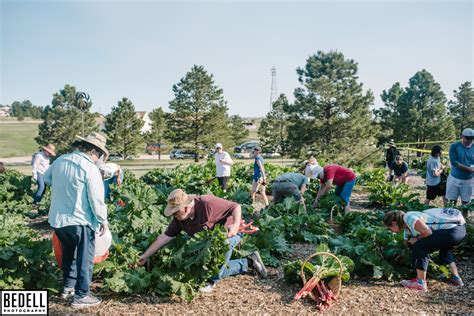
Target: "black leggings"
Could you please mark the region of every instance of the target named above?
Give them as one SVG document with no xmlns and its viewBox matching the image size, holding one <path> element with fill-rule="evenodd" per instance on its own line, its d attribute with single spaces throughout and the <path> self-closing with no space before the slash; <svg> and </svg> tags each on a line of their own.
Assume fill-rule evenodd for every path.
<svg viewBox="0 0 474 316">
<path fill-rule="evenodd" d="M 412 255 L 413 265 L 419 270 L 427 271 L 429 260 L 429 254 L 438 250 L 439 250 L 439 257 L 440 261 L 448 265 L 456 260 L 451 251 L 451 250 L 463 240 L 466 234 L 466 229 L 465 224 L 461 226 L 457 226 L 451 229 L 445 229 L 433 231 L 432 235 L 428 237 L 420 239 L 412 246 Z"/>
<path fill-rule="evenodd" d="M 227 183 L 230 177 L 217 177 L 219 184 L 223 190 L 226 190 L 227 188 Z"/>
</svg>

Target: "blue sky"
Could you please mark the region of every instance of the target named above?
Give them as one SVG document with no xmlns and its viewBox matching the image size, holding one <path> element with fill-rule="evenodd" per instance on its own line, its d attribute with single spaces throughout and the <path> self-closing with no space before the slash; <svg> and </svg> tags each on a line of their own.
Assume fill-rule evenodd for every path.
<svg viewBox="0 0 474 316">
<path fill-rule="evenodd" d="M 51 103 L 52 94 L 68 83 L 90 94 L 94 103 L 93 110 L 107 114 L 122 96 L 130 98 L 138 110 L 151 110 L 157 106 L 167 109 L 169 101 L 173 99 L 172 86 L 189 71 L 194 64 L 203 65 L 207 71 L 213 74 L 216 84 L 222 88 L 231 113 L 246 116 L 264 116 L 270 108 L 271 66 L 277 67 L 277 93 L 285 93 L 293 101 L 293 91 L 299 85 L 295 69 L 304 65 L 307 57 L 319 51 L 337 50 L 359 63 L 359 75 L 365 89 L 371 89 L 375 95 L 375 106 L 381 106 L 380 93 L 398 80 L 405 87 L 410 77 L 423 68 L 431 72 L 440 84 L 449 99 L 462 82 L 473 80 L 473 1 L 350 1 L 340 2 L 332 1 L 280 2 L 260 1 L 171 2 L 155 1 L 41 1 L 1 0 L 0 104 L 9 104 L 14 101 L 28 99 L 39 106 Z"/>
</svg>

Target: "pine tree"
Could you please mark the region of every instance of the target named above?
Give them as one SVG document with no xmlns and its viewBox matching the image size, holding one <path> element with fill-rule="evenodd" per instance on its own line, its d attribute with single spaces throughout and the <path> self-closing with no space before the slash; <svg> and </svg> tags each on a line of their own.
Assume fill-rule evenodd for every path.
<svg viewBox="0 0 474 316">
<path fill-rule="evenodd" d="M 230 126 L 229 127 L 231 135 L 232 143 L 233 144 L 228 144 L 228 146 L 232 145 L 236 145 L 242 143 L 249 135 L 249 130 L 245 127 L 244 120 L 238 115 L 233 115 L 229 117 L 229 122 Z"/>
<path fill-rule="evenodd" d="M 150 118 L 152 122 L 151 129 L 146 135 L 146 139 L 149 144 L 159 144 L 160 146 L 158 153 L 158 158 L 161 159 L 161 148 L 165 141 L 165 137 L 164 137 L 166 129 L 166 123 L 167 115 L 160 106 L 154 110 L 150 114 Z"/>
<path fill-rule="evenodd" d="M 199 160 L 198 153 L 202 153 L 213 147 L 215 142 L 223 143 L 225 148 L 232 142 L 228 119 L 226 102 L 223 96 L 223 90 L 214 84 L 213 75 L 207 73 L 203 66 L 198 66 L 194 65 L 190 71 L 178 83 L 173 86 L 173 91 L 176 97 L 168 104 L 171 112 L 167 121 L 168 128 L 166 135 L 167 138 L 178 145 L 192 149 L 196 153 L 195 157 L 195 161 Z"/>
<path fill-rule="evenodd" d="M 454 94 L 455 100 L 449 101 L 449 111 L 453 119 L 456 131 L 456 134 L 460 135 L 463 129 L 469 127 L 474 129 L 474 90 L 472 86 L 471 87 L 471 82 L 467 81 L 462 84 L 459 88 L 459 90 L 454 90 Z"/>
<path fill-rule="evenodd" d="M 39 130 L 38 135 L 35 139 L 38 144 L 42 146 L 51 143 L 55 145 L 57 153 L 61 154 L 68 151 L 77 136 L 87 135 L 94 131 L 98 131 L 98 127 L 95 121 L 94 114 L 89 112 L 93 102 L 88 100 L 83 111 L 80 110 L 76 98 L 76 87 L 66 84 L 63 89 L 53 95 L 52 105 L 46 107 L 42 115 L 43 122 L 39 126 Z M 84 131 L 82 131 L 82 118 L 84 118 Z"/>
<path fill-rule="evenodd" d="M 454 136 L 454 128 L 452 120 L 448 114 L 446 104 L 446 98 L 440 86 L 428 71 L 424 70 L 418 72 L 410 79 L 408 87 L 401 89 L 398 83 L 394 84 L 388 91 L 383 91 L 382 96 L 385 106 L 376 112 L 383 129 L 390 129 L 392 133 L 385 138 L 392 138 L 396 141 L 401 142 L 418 142 L 452 140 Z M 430 145 L 420 144 L 417 148 L 426 148 Z"/>
<path fill-rule="evenodd" d="M 288 137 L 288 114 L 284 111 L 289 108 L 289 103 L 287 97 L 282 93 L 277 100 L 272 105 L 272 109 L 261 122 L 258 131 L 264 151 L 278 152 L 284 156 L 288 155 L 290 152 Z"/>
<path fill-rule="evenodd" d="M 398 101 L 403 91 L 399 82 L 395 82 L 389 90 L 382 90 L 381 98 L 385 105 L 378 109 L 374 110 L 374 114 L 376 118 L 376 123 L 378 123 L 380 127 L 380 132 L 378 138 L 380 144 L 385 144 L 394 137 L 394 131 L 397 125 L 397 109 Z"/>
<path fill-rule="evenodd" d="M 358 162 L 374 150 L 374 135 L 376 131 L 375 127 L 371 120 L 371 114 L 369 107 L 373 101 L 372 91 L 363 92 L 362 83 L 358 83 L 357 68 L 357 63 L 350 59 L 345 59 L 342 53 L 335 51 L 331 51 L 327 53 L 320 51 L 316 54 L 309 57 L 304 68 L 298 68 L 297 72 L 301 86 L 294 91 L 295 103 L 288 106 L 290 125 L 288 129 L 288 136 L 292 149 L 292 155 L 306 155 L 308 151 L 314 152 L 332 162 L 341 163 L 348 165 L 352 162 Z"/>
<path fill-rule="evenodd" d="M 119 153 L 122 157 L 127 158 L 137 153 L 141 149 L 143 148 L 144 140 L 144 136 L 140 133 L 144 123 L 136 114 L 134 104 L 128 99 L 124 97 L 118 102 L 117 106 L 113 107 L 111 113 L 106 116 L 105 127 L 108 138 L 108 145 L 111 151 Z"/>
</svg>

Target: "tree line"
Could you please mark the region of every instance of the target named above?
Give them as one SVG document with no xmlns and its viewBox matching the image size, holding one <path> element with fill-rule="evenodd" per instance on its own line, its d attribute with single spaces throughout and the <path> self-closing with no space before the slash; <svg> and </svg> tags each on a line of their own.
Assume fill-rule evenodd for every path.
<svg viewBox="0 0 474 316">
<path fill-rule="evenodd" d="M 208 73 L 203 66 L 194 66 L 173 88 L 175 97 L 169 104 L 170 112 L 166 113 L 160 106 L 156 108 L 149 114 L 152 122 L 150 132 L 141 133 L 144 123 L 137 115 L 132 101 L 125 97 L 118 101 L 109 114 L 105 116 L 105 132 L 108 138 L 109 151 L 118 153 L 124 157 L 130 156 L 144 151 L 145 144 L 157 144 L 170 143 L 174 146 L 192 150 L 195 154 L 196 159 L 213 147 L 216 142 L 222 143 L 228 149 L 243 141 L 248 137 L 249 132 L 245 127 L 243 120 L 239 115 L 229 115 L 227 103 L 223 95 L 223 90 L 214 83 L 213 75 Z M 64 88 L 54 94 L 51 105 L 46 106 L 42 117 L 44 121 L 39 126 L 39 132 L 35 140 L 40 145 L 54 143 L 60 153 L 68 150 L 76 135 L 86 135 L 100 128 L 95 121 L 97 114 L 89 112 L 93 101 L 87 101 L 85 106 L 79 107 L 76 87 L 66 84 Z"/>
<path fill-rule="evenodd" d="M 439 84 L 426 69 L 416 72 L 404 88 L 398 81 L 380 95 L 384 106 L 372 110 L 374 98 L 372 90 L 363 91 L 363 86 L 358 77 L 358 65 L 354 60 L 345 58 L 341 52 L 336 51 L 324 52 L 320 51 L 306 59 L 306 65 L 296 70 L 300 86 L 294 90 L 295 101 L 291 104 L 285 95 L 281 94 L 273 104 L 272 109 L 261 122 L 259 131 L 264 147 L 295 157 L 300 157 L 314 154 L 321 158 L 350 165 L 363 162 L 371 157 L 371 153 L 378 152 L 377 147 L 392 139 L 396 142 L 418 142 L 455 140 L 464 128 L 474 126 L 474 91 L 470 82 L 463 82 L 454 93 L 454 98 L 448 102 L 446 97 Z M 421 144 L 416 146 L 423 149 L 426 144 Z"/>
<path fill-rule="evenodd" d="M 365 90 L 358 76 L 358 63 L 337 51 L 319 52 L 308 57 L 304 66 L 295 69 L 299 84 L 294 91 L 294 102 L 290 102 L 284 93 L 273 103 L 272 109 L 261 122 L 258 132 L 264 150 L 278 151 L 285 156 L 302 158 L 312 153 L 323 159 L 350 165 L 370 159 L 370 154 L 378 151 L 377 147 L 392 138 L 397 142 L 415 141 L 419 142 L 452 140 L 458 137 L 462 128 L 474 126 L 474 92 L 470 82 L 463 83 L 454 92 L 452 100 L 448 101 L 439 84 L 427 70 L 420 70 L 408 80 L 408 85 L 404 87 L 398 81 L 381 93 L 383 106 L 374 110 L 374 95 L 370 89 Z M 172 144 L 177 147 L 190 149 L 198 155 L 211 149 L 216 141 L 222 143 L 226 149 L 245 140 L 249 134 L 241 117 L 229 115 L 224 93 L 204 67 L 195 65 L 172 88 L 175 97 L 169 104 L 169 112 L 165 112 L 161 107 L 156 107 L 150 114 L 152 125 L 150 133 L 140 134 L 144 122 L 136 116 L 133 102 L 127 98 L 122 98 L 106 117 L 105 130 L 111 151 L 127 156 L 143 151 L 145 143 Z M 76 135 L 99 130 L 95 121 L 96 114 L 90 112 L 92 101 L 87 101 L 86 106 L 79 107 L 76 98 L 76 87 L 66 84 L 59 92 L 54 94 L 51 104 L 45 107 L 42 113 L 43 122 L 39 127 L 38 144 L 54 143 L 60 150 L 65 151 Z"/>
</svg>

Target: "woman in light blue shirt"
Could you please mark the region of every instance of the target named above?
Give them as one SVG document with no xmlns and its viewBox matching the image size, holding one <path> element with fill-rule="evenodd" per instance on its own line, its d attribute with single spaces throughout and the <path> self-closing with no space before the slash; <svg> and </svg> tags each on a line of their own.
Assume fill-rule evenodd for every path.
<svg viewBox="0 0 474 316">
<path fill-rule="evenodd" d="M 98 159 L 104 159 L 108 154 L 105 137 L 97 133 L 93 133 L 85 138 L 80 137 L 73 145 L 77 150 L 71 153 L 60 156 L 45 173 L 44 177 L 45 183 L 51 186 L 51 205 L 48 217 L 48 221 L 53 228 L 61 244 L 63 256 L 62 260 L 63 280 L 63 288 L 62 297 L 67 298 L 74 297 L 71 306 L 75 308 L 84 308 L 99 305 L 101 300 L 91 295 L 89 289 L 92 275 L 96 230 L 102 235 L 107 231 L 107 208 L 104 202 L 104 188 L 100 172 L 95 163 Z"/>
<path fill-rule="evenodd" d="M 466 235 L 465 221 L 460 211 L 456 209 L 448 208 L 435 208 L 420 212 L 412 212 L 392 211 L 385 214 L 383 222 L 391 231 L 397 233 L 402 230 L 404 231 L 404 238 L 407 244 L 411 245 L 413 264 L 416 268 L 417 277 L 410 280 L 402 280 L 401 284 L 408 289 L 425 292 L 428 290 L 426 282 L 426 276 L 429 260 L 429 254 L 439 250 L 439 259 L 450 266 L 452 275 L 447 281 L 453 285 L 460 286 L 464 285 L 458 273 L 454 257 L 451 250 L 463 240 Z"/>
</svg>

